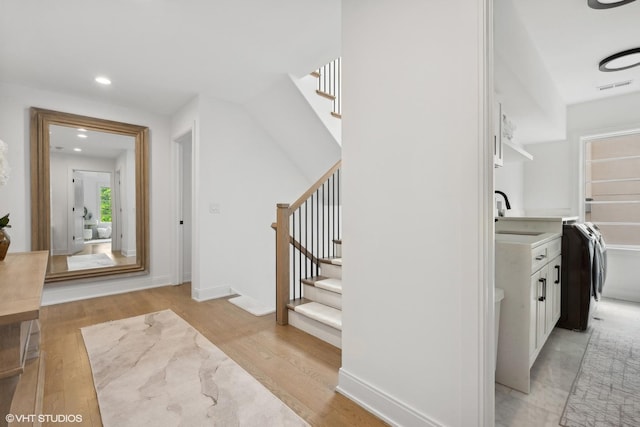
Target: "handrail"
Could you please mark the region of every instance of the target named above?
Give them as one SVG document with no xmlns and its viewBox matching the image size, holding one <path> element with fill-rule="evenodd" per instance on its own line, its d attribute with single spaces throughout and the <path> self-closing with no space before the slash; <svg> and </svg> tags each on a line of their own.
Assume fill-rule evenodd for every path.
<svg viewBox="0 0 640 427">
<path fill-rule="evenodd" d="M 313 253 L 304 246 L 292 236 L 290 236 L 289 243 L 301 252 L 303 256 L 310 260 L 312 263 L 317 265 L 319 262 L 318 258 L 313 255 Z M 275 222 L 270 225 L 275 230 L 277 230 L 277 225 Z"/>
<path fill-rule="evenodd" d="M 299 208 L 304 202 L 308 200 L 311 195 L 317 191 L 341 166 L 342 161 L 340 160 L 333 166 L 319 179 L 301 196 L 289 207 L 290 211 L 292 212 Z"/>
<path fill-rule="evenodd" d="M 277 204 L 277 218 L 275 223 L 270 226 L 276 230 L 276 322 L 285 326 L 288 322 L 288 312 L 287 305 L 289 301 L 304 297 L 302 279 L 319 275 L 319 258 L 329 257 L 335 254 L 334 240 L 341 235 L 340 208 L 340 175 L 341 161 L 338 161 L 291 205 L 283 203 Z"/>
</svg>

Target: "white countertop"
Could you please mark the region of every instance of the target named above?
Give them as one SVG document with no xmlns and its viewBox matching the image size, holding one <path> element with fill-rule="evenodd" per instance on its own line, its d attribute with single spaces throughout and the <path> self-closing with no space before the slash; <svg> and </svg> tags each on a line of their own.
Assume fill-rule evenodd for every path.
<svg viewBox="0 0 640 427">
<path fill-rule="evenodd" d="M 533 234 L 501 234 L 499 232 L 495 234 L 495 239 L 496 243 L 521 244 L 525 244 L 534 247 L 541 245 L 557 238 L 561 237 L 561 233 L 550 232 L 546 232 Z"/>
<path fill-rule="evenodd" d="M 565 222 L 572 221 L 576 221 L 580 218 L 577 216 L 569 216 L 565 217 L 553 216 L 540 217 L 518 216 L 507 216 L 503 217 L 495 217 L 499 221 L 517 221 L 521 220 L 534 221 L 555 221 L 553 220 Z"/>
</svg>

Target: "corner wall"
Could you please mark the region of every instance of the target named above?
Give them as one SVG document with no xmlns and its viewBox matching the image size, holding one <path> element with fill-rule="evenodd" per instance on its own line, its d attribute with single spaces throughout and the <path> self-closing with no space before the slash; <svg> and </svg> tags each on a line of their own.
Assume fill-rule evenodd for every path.
<svg viewBox="0 0 640 427">
<path fill-rule="evenodd" d="M 491 424 L 492 416 L 484 413 L 486 399 L 494 400 L 485 392 L 487 347 L 491 347 L 493 322 L 485 324 L 486 297 L 494 298 L 487 279 L 489 235 L 483 234 L 492 227 L 490 187 L 494 173 L 488 151 L 489 96 L 484 82 L 486 53 L 482 41 L 489 24 L 483 8 L 489 4 L 472 0 L 449 2 L 371 0 L 343 0 L 343 210 L 343 348 L 338 390 L 392 424 L 420 426 L 475 426 Z"/>
<path fill-rule="evenodd" d="M 311 184 L 271 137 L 251 119 L 243 107 L 234 104 L 201 96 L 176 115 L 173 121 L 174 135 L 178 135 L 191 123 L 195 123 L 196 131 L 194 150 L 194 237 L 192 295 L 197 301 L 228 295 L 233 292 L 252 297 L 267 306 L 275 307 L 275 231 L 269 226 L 276 220 L 276 203 L 293 203 Z"/>
</svg>

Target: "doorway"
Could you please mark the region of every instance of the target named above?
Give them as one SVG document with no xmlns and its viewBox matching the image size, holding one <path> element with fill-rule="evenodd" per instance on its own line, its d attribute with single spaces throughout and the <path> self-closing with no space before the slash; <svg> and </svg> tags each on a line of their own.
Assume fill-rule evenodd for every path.
<svg viewBox="0 0 640 427">
<path fill-rule="evenodd" d="M 191 282 L 192 273 L 193 211 L 193 183 L 192 179 L 193 173 L 193 145 L 192 141 L 193 133 L 191 130 L 175 140 L 177 147 L 177 192 L 178 196 L 177 205 L 177 224 L 178 228 L 177 237 L 177 252 L 176 256 L 177 262 L 177 284 L 182 284 L 187 282 Z"/>
</svg>

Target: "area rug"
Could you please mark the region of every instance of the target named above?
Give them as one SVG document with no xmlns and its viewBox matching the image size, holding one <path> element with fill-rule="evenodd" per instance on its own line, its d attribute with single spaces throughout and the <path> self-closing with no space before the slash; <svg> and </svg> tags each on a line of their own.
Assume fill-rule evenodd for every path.
<svg viewBox="0 0 640 427">
<path fill-rule="evenodd" d="M 262 316 L 276 312 L 274 307 L 266 306 L 259 301 L 254 299 L 250 297 L 241 295 L 241 296 L 236 297 L 228 299 L 228 303 L 229 302 L 250 313 L 256 316 Z"/>
<path fill-rule="evenodd" d="M 115 263 L 107 254 L 103 253 L 97 253 L 99 254 L 76 255 L 67 257 L 67 266 L 69 271 L 76 270 L 81 270 L 95 268 L 107 267 L 115 265 Z"/>
<path fill-rule="evenodd" d="M 89 357 L 104 427 L 119 426 L 308 426 L 308 424 L 254 378 L 185 321 L 169 309 L 159 312 L 82 328 L 82 333 Z"/>
<path fill-rule="evenodd" d="M 640 333 L 633 336 L 617 334 L 613 329 L 601 330 L 595 326 L 583 358 L 581 367 L 575 380 L 560 421 L 561 425 L 569 427 L 612 426 L 640 426 Z"/>
</svg>

